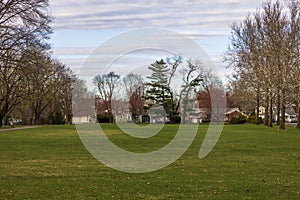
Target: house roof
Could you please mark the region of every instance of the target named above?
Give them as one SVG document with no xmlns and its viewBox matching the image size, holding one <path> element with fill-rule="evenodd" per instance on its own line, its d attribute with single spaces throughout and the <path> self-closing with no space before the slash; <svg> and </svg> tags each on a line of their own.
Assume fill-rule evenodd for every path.
<svg viewBox="0 0 300 200">
<path fill-rule="evenodd" d="M 244 115 L 239 109 L 240 108 L 231 108 L 230 110 L 226 112 L 226 115 L 229 115 L 235 112 L 238 112 Z"/>
<path fill-rule="evenodd" d="M 239 108 L 232 108 L 226 112 L 226 115 L 229 115 L 235 112 L 239 113 L 244 116 L 246 116 L 248 115 L 244 113 L 239 110 Z"/>
</svg>

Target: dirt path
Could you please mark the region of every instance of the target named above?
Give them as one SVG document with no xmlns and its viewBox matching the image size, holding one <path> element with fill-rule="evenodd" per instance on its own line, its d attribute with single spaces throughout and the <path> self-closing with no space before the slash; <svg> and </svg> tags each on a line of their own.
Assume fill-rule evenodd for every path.
<svg viewBox="0 0 300 200">
<path fill-rule="evenodd" d="M 0 129 L 0 132 L 8 131 L 21 130 L 27 129 L 38 128 L 42 126 L 28 126 L 24 127 L 21 127 L 17 128 L 19 127 L 13 128 Z"/>
</svg>

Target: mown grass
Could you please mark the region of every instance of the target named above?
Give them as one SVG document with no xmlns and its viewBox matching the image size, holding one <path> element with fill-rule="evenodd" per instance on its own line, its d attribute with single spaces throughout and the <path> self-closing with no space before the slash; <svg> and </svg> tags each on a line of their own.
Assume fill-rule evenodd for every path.
<svg viewBox="0 0 300 200">
<path fill-rule="evenodd" d="M 132 174 L 116 171 L 105 166 L 91 156 L 82 144 L 73 125 L 64 126 L 43 126 L 42 128 L 0 132 L 0 199 L 300 199 L 300 131 L 288 126 L 286 131 L 278 132 L 276 127 L 272 129 L 253 125 L 226 125 L 218 143 L 209 156 L 202 160 L 197 157 L 207 128 L 206 124 L 200 126 L 197 136 L 189 150 L 177 161 L 164 169 L 155 172 L 143 174 Z M 125 149 L 137 152 L 146 152 L 158 149 L 168 143 L 174 136 L 177 126 L 167 125 L 161 133 L 149 139 L 134 139 L 125 135 L 114 125 L 105 124 L 104 127 L 111 140 L 121 147 Z"/>
</svg>

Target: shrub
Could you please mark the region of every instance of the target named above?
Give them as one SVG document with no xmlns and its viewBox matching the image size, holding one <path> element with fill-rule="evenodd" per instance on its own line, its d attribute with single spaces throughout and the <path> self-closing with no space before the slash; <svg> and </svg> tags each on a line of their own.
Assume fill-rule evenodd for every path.
<svg viewBox="0 0 300 200">
<path fill-rule="evenodd" d="M 131 115 L 132 121 L 137 124 L 140 123 L 140 120 L 138 115 L 133 115 L 135 114 Z"/>
<path fill-rule="evenodd" d="M 247 123 L 249 123 L 254 124 L 255 122 L 255 116 L 249 116 L 248 120 L 247 118 Z"/>
<path fill-rule="evenodd" d="M 230 121 L 229 124 L 238 124 L 238 118 L 237 117 L 233 117 Z"/>
<path fill-rule="evenodd" d="M 113 122 L 113 116 L 108 114 L 98 114 L 97 117 L 98 123 L 108 123 Z"/>
<path fill-rule="evenodd" d="M 59 109 L 58 109 L 54 112 L 52 120 L 53 124 L 58 125 L 66 124 L 65 123 L 64 117 L 61 110 Z"/>
<path fill-rule="evenodd" d="M 232 124 L 245 124 L 247 120 L 246 116 L 242 115 L 238 116 L 240 117 L 233 117 L 229 123 Z"/>
<path fill-rule="evenodd" d="M 212 121 L 209 119 L 204 119 L 200 122 L 203 123 L 210 123 Z"/>
<path fill-rule="evenodd" d="M 173 124 L 177 124 L 181 122 L 181 117 L 178 115 L 174 115 L 170 117 L 170 122 Z"/>
<path fill-rule="evenodd" d="M 256 118 L 257 117 L 253 115 L 251 116 L 247 119 L 247 123 L 250 123 L 255 124 Z M 263 123 L 263 120 L 260 116 L 259 119 L 259 124 Z"/>
</svg>

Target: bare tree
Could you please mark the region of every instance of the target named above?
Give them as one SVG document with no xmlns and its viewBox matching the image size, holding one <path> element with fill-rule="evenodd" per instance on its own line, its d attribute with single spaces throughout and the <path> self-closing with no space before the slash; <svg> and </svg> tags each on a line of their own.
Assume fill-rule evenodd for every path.
<svg viewBox="0 0 300 200">
<path fill-rule="evenodd" d="M 139 120 L 138 116 L 142 114 L 143 112 L 144 101 L 143 96 L 144 88 L 144 84 L 142 76 L 137 74 L 131 73 L 128 74 L 122 78 L 122 82 L 125 88 L 127 98 L 129 105 L 129 110 L 131 114 L 132 118 L 134 122 L 139 122 Z"/>
<path fill-rule="evenodd" d="M 20 68 L 25 69 L 24 73 L 22 75 L 23 79 L 24 79 L 22 87 L 26 94 L 21 102 L 23 107 L 31 110 L 32 115 L 31 120 L 32 125 L 33 124 L 45 123 L 50 115 L 50 121 L 54 111 L 58 111 L 66 115 L 69 121 L 71 120 L 72 110 L 71 111 L 72 99 L 72 85 L 75 77 L 72 71 L 59 61 L 52 58 L 50 54 L 40 49 L 32 48 L 24 52 L 21 59 Z M 44 113 L 43 119 L 41 118 Z"/>
<path fill-rule="evenodd" d="M 97 87 L 98 91 L 98 96 L 101 101 L 101 103 L 104 107 L 104 109 L 110 116 L 110 122 L 114 121 L 113 120 L 112 118 L 113 116 L 112 109 L 112 105 L 113 95 L 116 88 L 118 84 L 120 79 L 120 75 L 115 74 L 115 72 L 109 72 L 108 74 L 98 75 L 94 77 L 94 83 Z"/>
<path fill-rule="evenodd" d="M 297 118 L 297 128 L 300 129 L 300 38 L 300 1 L 298 0 L 291 0 L 288 5 L 290 12 L 290 16 L 291 26 L 290 24 L 291 32 L 290 36 L 292 43 L 291 42 L 292 47 L 291 50 L 292 58 L 290 63 L 291 67 L 291 72 L 292 78 L 288 80 L 291 88 L 291 92 L 292 96 L 291 101 L 294 105 L 295 110 L 298 117 Z"/>
<path fill-rule="evenodd" d="M 142 91 L 143 91 L 141 87 L 138 87 L 135 92 L 132 93 L 129 99 L 129 109 L 131 113 L 133 121 L 135 122 L 139 122 L 139 120 L 138 116 L 142 114 L 143 114 L 144 101 Z"/>
<path fill-rule="evenodd" d="M 23 75 L 26 69 L 20 68 L 20 59 L 25 50 L 33 46 L 40 48 L 48 48 L 46 41 L 49 37 L 51 30 L 49 23 L 52 21 L 48 14 L 48 0 L 29 0 L 27 1 L 11 0 L 2 1 L 0 5 L 0 76 L 1 86 L 0 93 L 0 121 L 10 113 L 14 107 L 20 104 L 22 99 L 26 93 L 23 86 Z"/>
<path fill-rule="evenodd" d="M 126 94 L 128 99 L 136 90 L 136 89 L 143 86 L 143 79 L 141 75 L 135 74 L 131 72 L 122 78 L 122 82 L 125 88 Z"/>
<path fill-rule="evenodd" d="M 236 70 L 237 83 L 242 84 L 250 90 L 256 91 L 256 95 L 252 94 L 256 98 L 257 104 L 256 108 L 257 112 L 260 105 L 265 106 L 265 125 L 272 126 L 274 104 L 276 103 L 277 107 L 277 120 L 280 116 L 280 130 L 285 129 L 285 109 L 292 94 L 290 80 L 293 80 L 292 68 L 299 65 L 295 65 L 295 60 L 299 60 L 299 54 L 294 53 L 299 47 L 299 8 L 297 3 L 282 4 L 277 1 L 276 3 L 268 2 L 262 4 L 262 11 L 257 11 L 254 15 L 250 15 L 240 24 L 235 24 L 231 26 L 232 30 L 231 45 L 226 53 L 225 60 Z M 284 8 L 289 8 L 289 13 L 284 12 Z M 251 93 L 247 98 L 251 99 Z M 256 118 L 258 120 L 258 114 Z"/>
<path fill-rule="evenodd" d="M 29 105 L 33 115 L 32 118 L 32 123 L 37 124 L 41 123 L 40 119 L 43 112 L 51 103 L 54 97 L 53 93 L 54 89 L 54 83 L 53 78 L 56 72 L 53 68 L 52 62 L 50 56 L 36 49 L 32 49 L 24 54 L 22 58 L 22 67 L 27 69 L 29 73 L 23 74 L 26 76 L 27 88 L 26 87 L 27 92 L 27 96 L 23 100 L 23 104 Z"/>
</svg>

